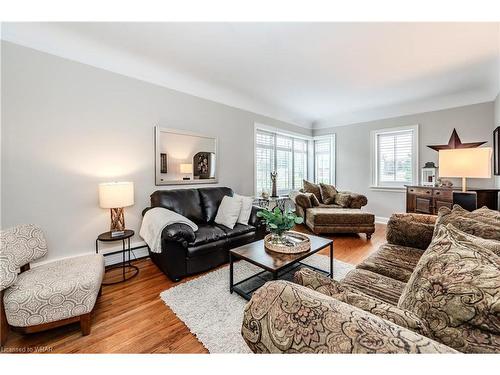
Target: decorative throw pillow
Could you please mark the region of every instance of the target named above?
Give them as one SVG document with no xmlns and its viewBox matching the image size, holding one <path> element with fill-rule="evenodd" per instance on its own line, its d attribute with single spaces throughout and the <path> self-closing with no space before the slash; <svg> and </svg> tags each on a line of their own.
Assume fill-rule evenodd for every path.
<svg viewBox="0 0 500 375">
<path fill-rule="evenodd" d="M 335 197 L 338 193 L 336 189 L 333 185 L 330 185 L 321 183 L 319 184 L 320 188 L 320 192 L 322 201 L 325 204 L 333 204 L 334 202 Z"/>
<path fill-rule="evenodd" d="M 491 219 L 492 219 L 500 224 L 500 212 L 495 210 L 489 209 L 488 207 L 484 206 L 480 208 L 473 211 L 472 213 L 481 217 L 485 217 Z"/>
<path fill-rule="evenodd" d="M 248 225 L 249 220 L 252 210 L 253 203 L 253 199 L 252 197 L 237 195 L 239 194 L 234 194 L 233 197 L 240 200 L 241 202 L 241 210 L 239 216 L 237 220 L 237 223 Z"/>
<path fill-rule="evenodd" d="M 314 184 L 305 180 L 303 180 L 303 191 L 306 193 L 310 193 L 314 194 L 319 202 L 322 203 L 321 193 L 320 188 L 320 186 L 316 184 Z"/>
<path fill-rule="evenodd" d="M 471 235 L 487 239 L 500 241 L 500 225 L 493 225 L 491 219 L 485 219 L 479 215 L 474 215 L 470 212 L 463 209 L 459 206 L 455 205 L 452 211 L 446 207 L 442 207 L 439 209 L 433 236 L 435 239 L 439 227 L 443 225 L 451 224 L 460 230 Z"/>
<path fill-rule="evenodd" d="M 342 193 L 341 194 L 340 192 L 336 194 L 334 199 L 334 203 L 344 208 L 346 208 L 350 207 L 350 205 L 352 198 L 350 194 Z"/>
<path fill-rule="evenodd" d="M 217 214 L 215 219 L 215 223 L 223 225 L 231 229 L 233 229 L 239 217 L 242 206 L 241 200 L 233 197 L 225 196 L 224 197 L 218 209 Z"/>
<path fill-rule="evenodd" d="M 458 229 L 450 223 L 445 227 L 447 227 L 449 231 L 453 234 L 455 238 L 463 244 L 467 246 L 467 243 L 485 248 L 493 252 L 500 257 L 500 241 L 496 240 L 489 239 L 485 239 L 480 237 L 469 234 Z"/>
<path fill-rule="evenodd" d="M 440 225 L 435 238 L 418 263 L 399 300 L 398 307 L 412 311 L 428 324 L 431 337 L 440 342 L 463 352 L 473 352 L 480 353 L 500 351 L 500 317 L 499 313 L 500 295 L 498 288 L 498 280 L 500 280 L 500 258 L 493 252 L 481 246 L 481 240 L 460 241 L 463 235 L 450 225 L 446 226 Z"/>
</svg>

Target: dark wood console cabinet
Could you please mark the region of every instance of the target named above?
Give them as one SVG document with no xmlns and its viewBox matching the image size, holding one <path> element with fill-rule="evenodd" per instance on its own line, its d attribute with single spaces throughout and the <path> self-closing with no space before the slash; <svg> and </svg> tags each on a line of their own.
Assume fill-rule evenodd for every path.
<svg viewBox="0 0 500 375">
<path fill-rule="evenodd" d="M 444 206 L 452 208 L 453 202 L 453 191 L 460 191 L 460 188 L 431 187 L 421 186 L 406 186 L 406 212 L 413 213 L 431 214 L 436 215 L 440 207 Z M 477 207 L 487 206 L 489 209 L 499 210 L 499 205 L 498 197 L 500 189 L 486 189 L 468 189 L 468 191 L 472 191 L 477 193 Z"/>
</svg>

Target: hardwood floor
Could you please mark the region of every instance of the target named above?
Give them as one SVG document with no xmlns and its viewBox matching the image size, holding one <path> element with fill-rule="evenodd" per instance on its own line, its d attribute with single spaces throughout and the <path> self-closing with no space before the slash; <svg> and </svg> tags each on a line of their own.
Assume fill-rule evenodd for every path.
<svg viewBox="0 0 500 375">
<path fill-rule="evenodd" d="M 26 335 L 10 332 L 8 340 L 2 352 L 97 353 L 207 353 L 207 351 L 189 330 L 163 302 L 159 296 L 161 292 L 175 285 L 148 258 L 134 262 L 140 269 L 138 276 L 124 283 L 103 287 L 103 293 L 98 299 L 94 312 L 91 335 L 82 337 L 78 323 L 39 333 Z M 334 240 L 334 258 L 356 265 L 379 247 L 385 240 L 385 225 L 377 224 L 376 231 L 369 242 L 364 235 L 341 235 L 331 236 Z M 106 281 L 113 281 L 113 276 L 120 277 L 120 270 L 113 270 L 116 274 L 106 273 Z M 297 229 L 303 231 L 308 231 L 302 227 Z M 187 281 L 197 276 L 182 280 Z M 329 255 L 326 248 L 324 254 Z"/>
</svg>

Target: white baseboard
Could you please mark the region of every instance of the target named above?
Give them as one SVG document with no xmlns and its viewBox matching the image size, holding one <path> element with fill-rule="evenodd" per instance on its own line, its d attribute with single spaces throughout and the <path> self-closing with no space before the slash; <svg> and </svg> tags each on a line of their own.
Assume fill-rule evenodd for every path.
<svg viewBox="0 0 500 375">
<path fill-rule="evenodd" d="M 387 224 L 389 220 L 390 219 L 386 217 L 382 217 L 376 216 L 375 219 L 375 223 L 383 224 Z"/>
<path fill-rule="evenodd" d="M 116 264 L 124 262 L 123 261 L 123 256 L 122 252 L 121 252 L 114 254 L 105 256 L 105 265 L 107 266 Z M 148 251 L 147 247 L 143 247 L 145 248 L 135 249 L 137 250 L 131 250 L 131 258 L 132 262 L 135 259 L 142 258 L 148 256 Z M 128 251 L 126 251 L 125 254 L 125 261 L 128 261 Z"/>
<path fill-rule="evenodd" d="M 117 264 L 123 262 L 123 255 L 121 251 L 123 247 L 119 246 L 114 246 L 98 252 L 104 256 L 106 266 Z M 51 259 L 47 260 L 43 259 L 34 263 L 30 264 L 34 267 L 60 260 L 65 259 L 86 255 L 95 254 L 95 249 L 90 251 L 74 255 L 70 257 L 59 257 L 55 259 Z M 131 250 L 131 260 L 148 256 L 148 247 L 144 247 L 135 250 Z M 131 249 L 135 247 L 146 246 L 146 242 L 142 241 L 131 243 Z M 125 253 L 125 260 L 128 261 L 128 250 Z M 118 251 L 118 253 L 114 254 L 106 255 Z"/>
</svg>

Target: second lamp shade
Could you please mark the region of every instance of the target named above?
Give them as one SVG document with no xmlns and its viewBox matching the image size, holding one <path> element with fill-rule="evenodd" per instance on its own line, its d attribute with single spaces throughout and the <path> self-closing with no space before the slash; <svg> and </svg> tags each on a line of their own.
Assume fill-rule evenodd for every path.
<svg viewBox="0 0 500 375">
<path fill-rule="evenodd" d="M 133 182 L 111 182 L 107 183 L 99 183 L 99 203 L 100 207 L 105 208 L 120 208 L 130 206 L 134 204 L 134 187 Z"/>
</svg>

